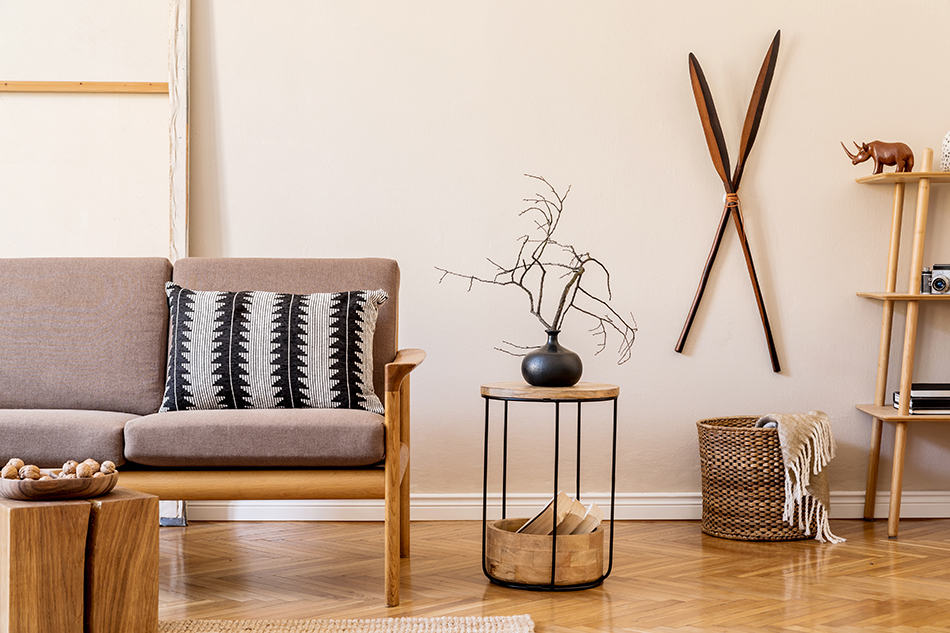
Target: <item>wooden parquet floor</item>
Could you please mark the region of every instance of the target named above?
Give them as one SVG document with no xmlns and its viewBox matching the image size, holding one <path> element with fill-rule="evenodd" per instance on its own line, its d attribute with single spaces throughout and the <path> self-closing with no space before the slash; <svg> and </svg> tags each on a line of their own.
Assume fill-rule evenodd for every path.
<svg viewBox="0 0 950 633">
<path fill-rule="evenodd" d="M 950 631 L 950 520 L 904 520 L 899 541 L 886 539 L 886 522 L 834 521 L 833 530 L 850 540 L 842 545 L 823 545 L 816 542 L 748 543 L 702 536 L 696 521 L 618 522 L 614 571 L 602 587 L 579 592 L 553 594 L 507 589 L 490 584 L 480 570 L 480 524 L 476 522 L 413 522 L 413 558 L 403 562 L 402 605 L 387 610 L 382 599 L 382 525 L 371 523 L 194 523 L 186 528 L 161 529 L 161 618 L 289 618 L 531 614 L 540 633 L 621 631 L 698 632 L 789 631 L 793 632 Z"/>
</svg>

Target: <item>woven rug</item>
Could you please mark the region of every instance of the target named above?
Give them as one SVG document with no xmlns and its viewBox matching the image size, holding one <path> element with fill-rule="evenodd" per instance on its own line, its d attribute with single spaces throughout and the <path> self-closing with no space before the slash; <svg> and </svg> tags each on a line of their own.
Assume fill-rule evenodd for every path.
<svg viewBox="0 0 950 633">
<path fill-rule="evenodd" d="M 417 617 L 370 619 L 268 620 L 196 620 L 162 621 L 159 626 L 159 633 L 534 633 L 534 624 L 529 615 L 473 617 L 441 617 L 427 618 Z"/>
</svg>

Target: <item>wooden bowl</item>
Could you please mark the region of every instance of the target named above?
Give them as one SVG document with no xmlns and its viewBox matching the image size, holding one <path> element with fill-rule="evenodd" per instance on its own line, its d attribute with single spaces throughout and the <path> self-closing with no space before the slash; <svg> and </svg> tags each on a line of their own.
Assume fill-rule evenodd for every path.
<svg viewBox="0 0 950 633">
<path fill-rule="evenodd" d="M 117 484 L 119 473 L 115 472 L 102 477 L 92 478 L 53 479 L 44 481 L 34 480 L 22 480 L 0 479 L 0 496 L 11 499 L 22 500 L 67 500 L 92 498 L 104 495 L 111 491 Z M 50 470 L 41 468 L 41 473 L 51 475 L 59 475 L 60 469 Z"/>
</svg>

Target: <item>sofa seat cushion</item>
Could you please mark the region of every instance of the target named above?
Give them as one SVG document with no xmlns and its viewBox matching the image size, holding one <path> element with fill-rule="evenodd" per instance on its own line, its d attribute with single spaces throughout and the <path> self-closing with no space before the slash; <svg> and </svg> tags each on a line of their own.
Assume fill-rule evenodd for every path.
<svg viewBox="0 0 950 633">
<path fill-rule="evenodd" d="M 128 421 L 138 417 L 132 414 L 106 411 L 60 409 L 0 409 L 0 456 L 4 460 L 17 456 L 27 463 L 49 468 L 61 466 L 68 459 L 82 460 L 91 457 L 99 461 L 110 460 L 120 465 L 125 462 L 123 448 L 123 428 Z"/>
<path fill-rule="evenodd" d="M 128 461 L 148 466 L 169 467 L 351 467 L 372 465 L 384 457 L 384 429 L 382 416 L 357 409 L 237 409 L 233 410 L 192 410 L 158 413 L 139 418 L 125 426 L 125 456 Z"/>
</svg>

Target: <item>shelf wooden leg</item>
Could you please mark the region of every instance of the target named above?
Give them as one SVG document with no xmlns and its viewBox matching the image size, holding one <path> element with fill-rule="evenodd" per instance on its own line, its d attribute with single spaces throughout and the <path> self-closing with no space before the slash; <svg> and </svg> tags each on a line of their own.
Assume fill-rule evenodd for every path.
<svg viewBox="0 0 950 633">
<path fill-rule="evenodd" d="M 902 486 L 902 482 L 907 435 L 907 422 L 897 422 L 895 425 L 896 429 L 891 484 L 888 523 L 888 538 L 897 538 L 899 526 Z"/>
<path fill-rule="evenodd" d="M 908 283 L 908 294 L 920 294 L 920 277 L 923 261 L 929 202 L 930 180 L 922 177 L 918 183 L 918 189 L 916 213 Z M 910 301 L 907 305 L 903 354 L 900 384 L 900 402 L 899 413 L 906 416 L 909 412 L 910 392 L 913 375 L 919 308 L 919 301 Z M 932 167 L 933 151 L 929 148 L 925 148 L 923 156 L 922 167 L 923 171 L 930 171 Z"/>
<path fill-rule="evenodd" d="M 893 317 L 895 305 L 894 301 L 885 300 L 883 304 L 874 404 L 879 406 L 885 403 L 887 392 L 887 384 L 892 334 Z M 895 292 L 898 267 L 905 187 L 904 183 L 895 183 L 891 230 L 885 287 L 886 292 Z M 875 502 L 880 456 L 880 449 L 883 423 L 879 418 L 873 418 L 867 470 L 864 513 L 865 520 L 873 520 L 875 511 Z"/>
<path fill-rule="evenodd" d="M 910 266 L 909 271 L 908 293 L 919 293 L 920 287 L 920 276 L 923 262 L 924 246 L 927 224 L 930 187 L 930 178 L 921 178 L 918 182 L 916 215 Z M 926 148 L 923 155 L 923 170 L 928 171 L 932 170 L 933 153 L 932 149 Z"/>
<path fill-rule="evenodd" d="M 921 178 L 918 183 L 916 214 L 908 283 L 908 293 L 916 294 L 920 292 L 920 276 L 923 260 L 928 215 L 930 182 L 928 178 Z M 904 344 L 901 370 L 900 387 L 901 399 L 899 413 L 906 416 L 909 412 L 910 394 L 913 377 L 920 301 L 909 301 L 907 305 Z M 904 458 L 907 440 L 907 422 L 898 422 L 895 426 L 895 441 L 891 485 L 891 494 L 888 521 L 888 537 L 897 538 L 899 525 Z M 923 153 L 922 170 L 928 172 L 932 170 L 933 152 L 928 147 Z"/>
<path fill-rule="evenodd" d="M 908 301 L 906 309 L 905 332 L 904 338 L 900 380 L 899 388 L 900 392 L 899 415 L 909 415 L 910 392 L 912 383 L 915 358 L 916 337 L 919 317 L 920 301 Z"/>
<path fill-rule="evenodd" d="M 882 432 L 882 421 L 877 418 L 873 418 L 870 446 L 869 450 L 864 509 L 864 519 L 869 521 L 874 519 L 876 495 Z"/>
<path fill-rule="evenodd" d="M 900 415 L 907 415 L 909 411 L 909 397 L 912 381 L 915 356 L 916 337 L 919 313 L 919 301 L 908 301 L 907 308 L 903 354 L 902 359 L 900 386 L 901 397 L 899 411 Z M 904 455 L 906 444 L 907 422 L 896 422 L 896 426 L 888 521 L 888 535 L 891 539 L 897 537 L 900 514 L 902 479 L 904 463 Z"/>
</svg>

